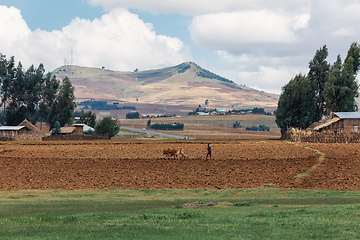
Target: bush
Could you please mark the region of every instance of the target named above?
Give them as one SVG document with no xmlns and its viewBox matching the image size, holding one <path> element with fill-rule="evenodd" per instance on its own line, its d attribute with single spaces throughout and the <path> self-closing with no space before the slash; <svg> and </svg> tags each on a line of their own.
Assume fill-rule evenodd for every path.
<svg viewBox="0 0 360 240">
<path fill-rule="evenodd" d="M 247 127 L 246 130 L 253 131 L 270 131 L 270 127 L 269 127 L 265 125 L 260 125 L 257 127 L 258 126 Z"/>
<path fill-rule="evenodd" d="M 130 112 L 126 114 L 126 119 L 139 119 L 139 112 Z"/>
<path fill-rule="evenodd" d="M 270 131 L 270 127 L 263 125 L 259 125 L 259 131 Z"/>
<path fill-rule="evenodd" d="M 95 127 L 96 135 L 107 136 L 110 138 L 115 136 L 120 130 L 120 126 L 118 123 L 118 119 L 113 120 L 111 117 L 104 117 Z"/>
<path fill-rule="evenodd" d="M 233 123 L 233 127 L 234 129 L 239 128 L 241 127 L 240 122 L 237 121 Z"/>
<path fill-rule="evenodd" d="M 52 134 L 59 134 L 61 131 L 61 126 L 59 121 L 56 121 L 54 125 L 54 128 L 52 130 Z"/>
<path fill-rule="evenodd" d="M 184 124 L 179 123 L 165 124 L 156 123 L 152 125 L 147 126 L 150 127 L 148 128 L 159 130 L 183 130 L 184 128 Z"/>
<path fill-rule="evenodd" d="M 246 127 L 246 130 L 253 131 L 257 131 L 260 129 L 258 127 L 254 126 L 250 127 Z"/>
</svg>

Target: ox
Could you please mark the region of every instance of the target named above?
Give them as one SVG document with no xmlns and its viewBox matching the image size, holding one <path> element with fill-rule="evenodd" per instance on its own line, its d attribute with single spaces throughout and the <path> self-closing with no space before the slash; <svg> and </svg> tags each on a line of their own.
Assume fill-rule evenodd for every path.
<svg viewBox="0 0 360 240">
<path fill-rule="evenodd" d="M 168 149 L 163 151 L 163 154 L 167 155 L 169 158 L 169 156 L 171 157 L 175 156 L 178 159 L 180 159 L 180 156 L 184 158 L 185 160 L 185 155 L 183 149 L 181 148 L 171 148 L 173 149 Z"/>
</svg>

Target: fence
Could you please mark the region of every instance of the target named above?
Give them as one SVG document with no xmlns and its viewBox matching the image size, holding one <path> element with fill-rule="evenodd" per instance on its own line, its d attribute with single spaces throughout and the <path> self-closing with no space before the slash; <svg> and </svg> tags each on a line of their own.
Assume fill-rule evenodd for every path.
<svg viewBox="0 0 360 240">
<path fill-rule="evenodd" d="M 285 135 L 285 139 L 288 140 L 295 142 L 299 142 L 320 143 L 359 143 L 360 141 L 360 133 L 356 132 L 321 132 L 323 133 L 317 132 L 302 130 L 300 130 L 292 128 L 293 129 L 288 129 L 288 130 Z"/>
</svg>

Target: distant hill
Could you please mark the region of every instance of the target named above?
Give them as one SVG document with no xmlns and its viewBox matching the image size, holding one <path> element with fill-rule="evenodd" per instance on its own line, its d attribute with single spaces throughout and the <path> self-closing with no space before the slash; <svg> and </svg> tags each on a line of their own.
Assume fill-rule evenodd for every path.
<svg viewBox="0 0 360 240">
<path fill-rule="evenodd" d="M 148 104 L 174 106 L 181 106 L 197 108 L 199 105 L 209 108 L 217 108 L 238 109 L 260 107 L 271 110 L 276 109 L 279 96 L 236 84 L 232 81 L 210 72 L 200 67 L 196 64 L 192 62 L 187 62 L 176 66 L 145 71 L 123 72 L 110 70 L 66 65 L 58 68 L 53 71 L 57 78 L 62 79 L 66 76 L 68 76 L 75 88 L 75 95 L 78 101 L 88 100 L 90 99 L 108 101 L 118 101 L 122 103 L 135 104 Z M 208 105 L 204 106 L 207 99 Z"/>
</svg>

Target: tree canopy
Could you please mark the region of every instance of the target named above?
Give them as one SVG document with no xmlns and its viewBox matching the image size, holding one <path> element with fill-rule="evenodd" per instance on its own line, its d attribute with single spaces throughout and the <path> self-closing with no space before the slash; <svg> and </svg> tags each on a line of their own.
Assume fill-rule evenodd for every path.
<svg viewBox="0 0 360 240">
<path fill-rule="evenodd" d="M 76 105 L 75 103 L 74 88 L 68 78 L 63 79 L 62 84 L 50 73 L 45 74 L 45 69 L 43 64 L 39 64 L 37 68 L 32 65 L 25 71 L 20 61 L 16 66 L 14 56 L 7 60 L 5 55 L 0 54 L 0 82 L 1 104 L 3 107 L 3 116 L 2 123 L 8 125 L 17 125 L 26 118 L 35 124 L 38 120 L 50 122 L 51 129 L 58 120 L 63 126 L 71 121 L 72 117 L 72 112 Z"/>
<path fill-rule="evenodd" d="M 360 66 L 360 49 L 358 44 L 355 42 L 351 44 L 344 62 L 343 63 L 339 54 L 334 64 L 330 65 L 326 60 L 328 53 L 326 45 L 316 51 L 314 58 L 309 62 L 309 71 L 307 75 L 298 74 L 287 84 L 282 88 L 282 92 L 280 96 L 276 113 L 276 124 L 283 130 L 292 127 L 304 129 L 316 121 L 319 121 L 324 115 L 339 111 L 346 112 L 357 110 L 355 98 L 359 96 L 358 91 L 359 86 L 356 80 L 356 76 Z"/>
<path fill-rule="evenodd" d="M 75 97 L 74 92 L 74 88 L 71 83 L 68 77 L 65 77 L 62 81 L 59 92 L 58 93 L 54 102 L 52 103 L 49 118 L 50 127 L 52 127 L 55 122 L 58 121 L 60 122 L 61 126 L 65 126 L 67 124 L 71 124 L 73 120 L 73 112 L 76 107 Z"/>
<path fill-rule="evenodd" d="M 303 129 L 307 127 L 313 123 L 316 119 L 318 109 L 315 101 L 313 101 L 314 95 L 314 91 L 311 87 L 311 83 L 310 79 L 306 76 L 300 74 L 295 76 L 289 83 L 284 86 L 278 104 L 278 108 L 275 115 L 277 125 L 282 129 L 287 129 L 289 126 Z"/>
<path fill-rule="evenodd" d="M 107 136 L 110 138 L 115 136 L 120 130 L 120 125 L 118 124 L 118 120 L 117 118 L 113 119 L 112 117 L 106 117 L 104 118 L 96 124 L 95 129 L 96 134 L 99 135 L 103 136 Z"/>
</svg>

